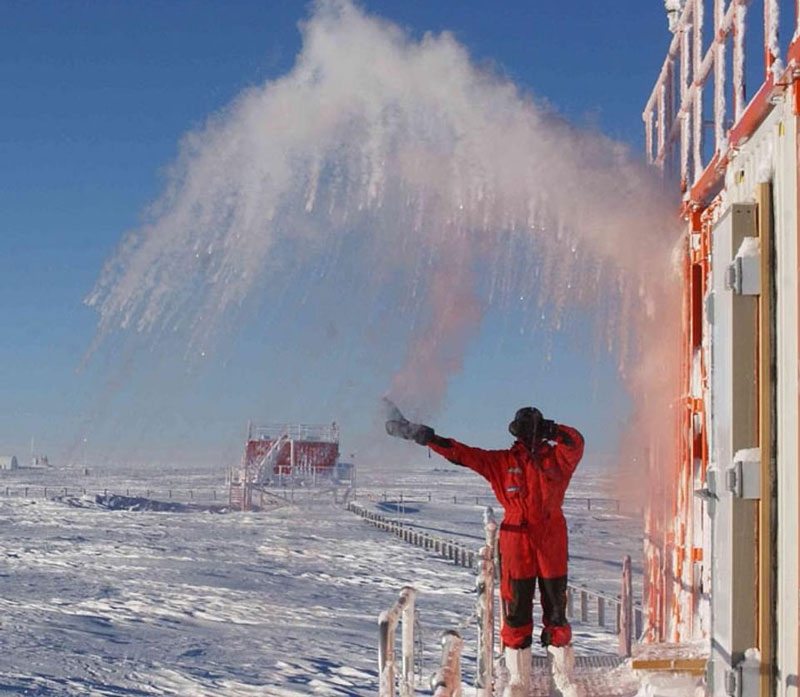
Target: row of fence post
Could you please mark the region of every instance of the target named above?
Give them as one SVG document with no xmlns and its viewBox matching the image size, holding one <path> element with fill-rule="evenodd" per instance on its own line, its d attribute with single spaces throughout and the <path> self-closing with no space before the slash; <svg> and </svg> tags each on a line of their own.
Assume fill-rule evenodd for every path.
<svg viewBox="0 0 800 697">
<path fill-rule="evenodd" d="M 567 615 L 569 619 L 577 619 L 586 625 L 590 622 L 592 605 L 595 611 L 595 623 L 598 627 L 609 628 L 609 614 L 613 615 L 613 631 L 626 639 L 621 645 L 627 647 L 620 655 L 630 656 L 630 643 L 641 636 L 643 629 L 643 612 L 642 607 L 634 604 L 632 598 L 632 585 L 630 581 L 630 557 L 626 556 L 623 563 L 622 597 L 616 598 L 570 584 L 568 588 Z M 578 601 L 577 613 L 575 605 L 576 596 Z"/>
<path fill-rule="evenodd" d="M 587 510 L 612 510 L 619 513 L 623 507 L 621 499 L 594 497 L 565 497 L 563 504 L 585 505 Z M 397 500 L 401 507 L 406 503 L 425 502 L 432 502 L 433 496 L 431 491 L 409 495 L 405 492 L 393 493 L 384 491 L 379 494 L 366 494 L 367 498 L 388 502 L 390 496 Z M 451 501 L 455 504 L 459 503 L 480 505 L 481 500 L 485 501 L 489 497 L 478 495 L 453 494 L 446 497 L 442 496 L 436 497 L 441 501 Z M 641 509 L 637 508 L 629 512 L 641 513 Z"/>
<path fill-rule="evenodd" d="M 346 507 L 349 511 L 356 513 L 369 522 L 380 529 L 390 532 L 409 544 L 433 551 L 437 555 L 452 561 L 457 565 L 472 568 L 476 563 L 476 555 L 475 551 L 458 542 L 437 537 L 414 529 L 397 521 L 389 519 L 377 513 L 371 511 L 353 502 L 349 502 Z"/>
<path fill-rule="evenodd" d="M 89 489 L 82 487 L 70 490 L 69 487 L 37 486 L 11 487 L 7 486 L 0 490 L 7 497 L 21 497 L 36 496 L 37 492 L 41 493 L 40 498 L 48 498 L 48 493 L 53 496 L 86 495 L 109 495 L 109 489 Z M 153 490 L 147 489 L 143 491 L 139 490 L 139 496 L 149 498 L 153 496 L 163 496 L 165 492 L 161 490 Z M 211 500 L 217 500 L 217 490 L 199 490 L 198 494 L 210 494 Z M 177 491 L 182 494 L 188 494 L 189 500 L 194 500 L 195 494 L 195 489 L 186 490 L 182 489 Z M 173 499 L 173 489 L 167 489 L 166 494 L 169 499 Z M 132 496 L 130 488 L 125 488 L 125 496 Z M 136 496 L 136 490 L 133 490 L 133 495 Z M 112 489 L 111 494 L 116 494 Z"/>
</svg>

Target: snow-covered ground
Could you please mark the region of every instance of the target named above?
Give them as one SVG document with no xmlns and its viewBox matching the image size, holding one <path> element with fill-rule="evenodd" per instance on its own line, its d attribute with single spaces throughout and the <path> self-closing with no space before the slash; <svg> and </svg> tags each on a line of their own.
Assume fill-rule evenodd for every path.
<svg viewBox="0 0 800 697">
<path fill-rule="evenodd" d="M 392 604 L 403 584 L 418 588 L 425 682 L 438 663 L 438 637 L 443 630 L 454 628 L 472 612 L 474 573 L 405 543 L 369 525 L 328 498 L 298 496 L 296 505 L 249 514 L 220 514 L 197 510 L 170 512 L 110 510 L 71 496 L 59 501 L 28 497 L 0 497 L 0 644 L 0 693 L 24 695 L 257 695 L 375 695 L 377 688 L 377 615 Z M 620 552 L 636 553 L 640 530 L 635 517 L 578 508 L 569 514 L 574 576 L 593 587 L 618 591 Z M 482 505 L 448 502 L 441 493 L 475 496 L 469 485 L 433 488 L 431 502 L 404 506 L 403 514 L 413 524 L 479 537 Z M 614 652 L 613 635 L 592 628 L 575 626 L 578 652 Z M 464 680 L 470 683 L 474 672 L 475 627 L 465 627 Z M 379 488 L 359 492 L 363 502 L 371 496 L 376 507 L 392 507 Z M 98 488 L 120 491 L 131 487 L 131 481 L 106 477 Z M 15 488 L 27 475 L 17 472 L 0 482 Z M 413 483 L 420 495 L 433 481 L 416 479 Z M 188 486 L 201 485 L 186 474 Z"/>
</svg>

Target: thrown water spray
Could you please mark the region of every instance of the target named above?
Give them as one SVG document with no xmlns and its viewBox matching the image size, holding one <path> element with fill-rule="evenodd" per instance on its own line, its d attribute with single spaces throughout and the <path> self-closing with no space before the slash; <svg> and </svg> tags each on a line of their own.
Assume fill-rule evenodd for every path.
<svg viewBox="0 0 800 697">
<path fill-rule="evenodd" d="M 576 311 L 589 309 L 628 380 L 634 398 L 664 394 L 670 385 L 662 350 L 673 333 L 663 319 L 671 282 L 668 257 L 676 235 L 670 224 L 674 202 L 664 199 L 654 178 L 617 143 L 570 127 L 503 78 L 474 67 L 463 47 L 449 34 L 427 35 L 418 41 L 345 0 L 321 0 L 302 27 L 303 48 L 288 75 L 244 93 L 202 129 L 186 136 L 166 190 L 143 227 L 130 234 L 103 272 L 87 302 L 100 312 L 97 342 L 120 329 L 158 336 L 184 331 L 192 351 L 211 344 L 222 320 L 273 284 L 292 283 L 291 268 L 326 268 L 332 259 L 346 270 L 353 303 L 367 312 L 380 296 L 380 312 L 397 317 L 407 346 L 407 360 L 386 383 L 391 394 L 430 413 L 441 404 L 449 376 L 460 369 L 463 352 L 489 306 L 504 311 L 521 296 L 531 299 L 530 324 L 541 324 L 557 329 Z M 628 369 L 628 359 L 648 354 L 645 372 Z"/>
</svg>

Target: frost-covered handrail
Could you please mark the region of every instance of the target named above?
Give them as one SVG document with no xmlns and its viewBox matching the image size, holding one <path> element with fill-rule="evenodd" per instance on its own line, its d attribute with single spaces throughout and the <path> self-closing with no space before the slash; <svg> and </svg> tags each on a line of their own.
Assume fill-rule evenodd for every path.
<svg viewBox="0 0 800 697">
<path fill-rule="evenodd" d="M 285 434 L 289 439 L 302 441 L 339 442 L 339 429 L 336 423 L 320 425 L 316 424 L 284 424 L 278 423 L 257 425 L 250 423 L 248 427 L 248 440 L 272 440 Z"/>
<path fill-rule="evenodd" d="M 395 636 L 397 624 L 402 620 L 402 669 L 399 688 L 400 697 L 411 697 L 414 693 L 414 614 L 416 591 L 413 587 L 407 586 L 401 590 L 398 600 L 392 608 L 381 613 L 378 620 L 379 630 L 379 678 L 380 682 L 379 693 L 380 697 L 394 697 L 396 673 Z"/>
<path fill-rule="evenodd" d="M 461 674 L 460 661 L 463 642 L 459 633 L 454 630 L 448 630 L 442 634 L 442 656 L 440 668 L 431 678 L 431 687 L 434 697 L 461 697 L 462 692 L 461 685 Z"/>
</svg>

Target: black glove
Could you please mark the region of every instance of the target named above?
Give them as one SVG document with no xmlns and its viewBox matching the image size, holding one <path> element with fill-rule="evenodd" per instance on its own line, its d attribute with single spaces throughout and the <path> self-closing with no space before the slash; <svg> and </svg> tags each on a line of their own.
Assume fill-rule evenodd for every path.
<svg viewBox="0 0 800 697">
<path fill-rule="evenodd" d="M 412 423 L 404 418 L 400 419 L 393 419 L 387 420 L 385 425 L 387 433 L 392 436 L 414 441 L 420 445 L 427 445 L 435 436 L 434 430 L 430 427 L 425 425 Z"/>
<path fill-rule="evenodd" d="M 413 439 L 417 444 L 424 446 L 428 445 L 435 437 L 435 433 L 434 429 L 426 425 L 418 424 L 420 425 L 413 425 L 417 428 L 414 432 Z"/>
</svg>

